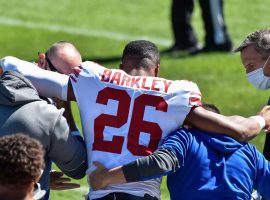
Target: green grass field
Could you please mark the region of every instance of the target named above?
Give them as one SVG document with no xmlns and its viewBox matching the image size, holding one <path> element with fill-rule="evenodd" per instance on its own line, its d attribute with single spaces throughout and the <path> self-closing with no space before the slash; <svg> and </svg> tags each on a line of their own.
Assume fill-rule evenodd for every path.
<svg viewBox="0 0 270 200">
<path fill-rule="evenodd" d="M 138 0 L 134 1 L 128 0 L 124 1 L 118 0 L 79 0 L 75 1 L 69 0 L 30 0 L 26 1 L 18 0 L 0 0 L 0 57 L 11 55 L 28 60 L 37 60 L 37 51 L 45 51 L 53 43 L 60 40 L 66 40 L 75 44 L 80 50 L 85 60 L 96 60 L 107 67 L 118 67 L 120 56 L 124 46 L 129 40 L 140 39 L 148 39 L 153 41 L 162 49 L 169 47 L 172 42 L 169 15 L 170 17 L 170 1 L 160 0 Z M 243 68 L 240 61 L 239 55 L 216 53 L 191 57 L 177 57 L 161 56 L 161 76 L 170 79 L 188 79 L 196 82 L 199 86 L 203 95 L 203 101 L 217 104 L 225 115 L 239 114 L 245 116 L 253 115 L 266 103 L 269 95 L 268 91 L 259 91 L 255 89 L 246 81 Z M 225 0 L 225 13 L 227 25 L 235 45 L 238 45 L 249 32 L 269 26 L 268 0 Z M 85 179 L 78 181 L 82 185 L 81 189 L 58 192 L 52 192 L 51 199 L 59 199 L 72 200 L 83 199 L 82 195 L 87 191 L 87 184 Z M 196 6 L 193 22 L 201 42 L 203 42 L 203 27 L 201 23 L 199 5 Z M 262 151 L 264 137 L 264 132 L 251 142 Z M 162 187 L 162 199 L 170 199 L 164 181 Z M 77 109 L 73 108 L 78 123 L 80 123 Z"/>
</svg>

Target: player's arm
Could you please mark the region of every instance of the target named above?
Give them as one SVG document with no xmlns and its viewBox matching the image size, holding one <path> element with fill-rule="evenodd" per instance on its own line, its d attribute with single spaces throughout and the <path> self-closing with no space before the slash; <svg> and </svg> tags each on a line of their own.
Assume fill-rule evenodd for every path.
<svg viewBox="0 0 270 200">
<path fill-rule="evenodd" d="M 70 83 L 70 78 L 66 75 L 55 72 L 44 70 L 40 68 L 34 64 L 33 63 L 21 60 L 14 57 L 9 56 L 2 59 L 1 59 L 0 63 L 0 67 L 1 67 L 3 71 L 16 71 L 22 74 L 27 78 L 28 78 L 38 91 L 39 95 L 52 98 L 52 96 L 65 101 L 70 100 L 75 100 L 72 87 Z"/>
<path fill-rule="evenodd" d="M 187 129 L 184 129 L 174 132 L 164 139 L 160 147 L 153 154 L 139 159 L 126 165 L 114 168 L 109 170 L 99 163 L 95 163 L 97 168 L 90 176 L 90 181 L 91 187 L 95 190 L 105 187 L 111 184 L 142 181 L 155 178 L 167 175 L 174 172 L 179 169 L 182 165 L 187 154 L 188 149 L 192 140 L 191 134 L 187 133 Z"/>
<path fill-rule="evenodd" d="M 130 182 L 134 182 L 151 179 L 167 175 L 170 171 L 174 171 L 180 166 L 177 158 L 174 152 L 170 152 L 169 150 L 162 149 L 155 151 L 152 155 L 138 159 L 137 160 L 126 165 L 117 167 L 112 169 L 108 169 L 104 167 L 101 163 L 97 162 L 92 163 L 98 168 L 90 174 L 90 182 L 92 190 L 97 190 L 105 187 L 111 184 L 125 183 Z"/>
<path fill-rule="evenodd" d="M 221 133 L 229 136 L 237 140 L 242 141 L 247 141 L 257 136 L 261 130 L 264 126 L 268 128 L 270 124 L 270 106 L 265 106 L 258 114 L 255 118 L 251 117 L 247 118 L 239 116 L 231 116 L 229 117 L 208 111 L 201 107 L 195 107 L 190 111 L 185 120 L 185 123 L 189 124 L 197 128 L 207 132 L 212 132 Z"/>
<path fill-rule="evenodd" d="M 181 82 L 185 87 L 184 91 L 181 95 L 181 102 L 185 102 L 182 104 L 191 108 L 185 118 L 184 124 L 185 123 L 202 130 L 206 132 L 213 132 L 222 134 L 227 135 L 237 140 L 242 141 L 247 141 L 257 136 L 260 132 L 262 128 L 269 128 L 270 122 L 270 107 L 266 106 L 255 116 L 247 118 L 239 116 L 226 116 L 212 112 L 200 107 L 201 101 L 201 97 L 199 89 L 195 83 L 188 81 L 190 82 Z"/>
<path fill-rule="evenodd" d="M 50 135 L 50 141 L 51 141 L 50 145 L 49 158 L 60 168 L 62 172 L 71 177 L 77 179 L 83 178 L 85 175 L 87 167 L 87 159 L 86 148 L 83 140 L 81 136 L 80 136 L 74 132 L 70 132 L 69 127 L 65 118 L 60 114 L 55 125 L 52 129 Z"/>
</svg>

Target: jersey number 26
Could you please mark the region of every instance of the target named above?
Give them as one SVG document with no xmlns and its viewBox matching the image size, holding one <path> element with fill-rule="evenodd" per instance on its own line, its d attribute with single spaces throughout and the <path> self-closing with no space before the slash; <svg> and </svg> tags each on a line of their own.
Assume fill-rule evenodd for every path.
<svg viewBox="0 0 270 200">
<path fill-rule="evenodd" d="M 133 155 L 138 156 L 146 156 L 150 154 L 157 149 L 159 141 L 161 140 L 162 135 L 162 131 L 158 123 L 146 121 L 143 120 L 146 105 L 154 107 L 157 111 L 167 112 L 168 105 L 162 96 L 156 96 L 148 94 L 142 94 L 134 100 L 134 104 L 131 117 L 131 120 L 127 136 L 127 148 Z M 111 141 L 104 140 L 104 133 L 105 126 L 119 128 L 127 123 L 130 110 L 131 97 L 129 95 L 126 91 L 108 87 L 107 87 L 99 91 L 96 102 L 100 104 L 107 105 L 109 99 L 118 101 L 117 115 L 100 114 L 94 121 L 94 137 L 93 150 L 115 153 L 120 154 L 122 151 L 123 145 L 125 138 L 124 136 L 118 136 L 114 135 Z M 150 140 L 148 146 L 146 146 L 139 144 L 139 140 L 141 132 L 148 133 L 150 134 Z"/>
</svg>

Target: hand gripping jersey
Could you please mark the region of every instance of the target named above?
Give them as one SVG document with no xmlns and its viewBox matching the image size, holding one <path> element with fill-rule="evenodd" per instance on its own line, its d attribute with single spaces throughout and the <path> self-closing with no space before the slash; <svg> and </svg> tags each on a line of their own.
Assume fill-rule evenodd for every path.
<svg viewBox="0 0 270 200">
<path fill-rule="evenodd" d="M 72 76 L 72 83 L 74 91 L 80 111 L 84 134 L 87 147 L 89 167 L 87 173 L 89 173 L 94 170 L 93 161 L 98 161 L 105 165 L 106 168 L 112 168 L 117 166 L 126 164 L 136 159 L 150 154 L 157 149 L 161 139 L 174 130 L 181 126 L 191 108 L 191 107 L 200 105 L 201 95 L 197 85 L 189 81 L 172 81 L 155 77 L 150 77 L 130 76 L 121 70 L 111 69 L 107 69 L 93 62 L 85 62 L 81 64 L 82 69 L 78 77 Z M 90 191 L 90 199 L 99 198 L 113 192 L 123 192 L 132 194 L 138 196 L 142 196 L 146 193 L 159 198 L 160 194 L 160 179 L 132 183 L 111 185 L 103 189 L 96 191 Z"/>
</svg>

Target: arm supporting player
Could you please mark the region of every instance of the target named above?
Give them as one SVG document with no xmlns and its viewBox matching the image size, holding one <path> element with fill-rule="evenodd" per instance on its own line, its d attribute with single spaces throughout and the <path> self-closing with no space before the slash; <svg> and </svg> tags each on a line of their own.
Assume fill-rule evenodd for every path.
<svg viewBox="0 0 270 200">
<path fill-rule="evenodd" d="M 126 182 L 135 182 L 143 180 L 146 180 L 166 175 L 169 173 L 174 172 L 181 167 L 178 159 L 175 153 L 174 152 L 164 148 L 165 149 L 159 149 L 152 154 L 152 155 L 142 158 L 123 166 L 122 168 L 125 178 Z"/>
<path fill-rule="evenodd" d="M 165 149 L 158 149 L 151 155 L 136 160 L 126 165 L 114 168 L 109 170 L 99 163 L 96 162 L 97 170 L 90 174 L 90 178 L 91 186 L 94 190 L 98 190 L 111 184 L 125 183 L 130 182 L 136 182 L 155 178 L 167 175 L 169 173 L 175 172 L 180 166 L 179 162 L 175 153 L 169 150 Z"/>
<path fill-rule="evenodd" d="M 61 74 L 55 72 L 44 70 L 32 63 L 18 59 L 14 57 L 9 56 L 2 59 L 1 58 L 0 65 L 4 72 L 5 71 L 17 71 L 21 73 L 32 82 L 32 83 L 38 91 L 41 96 L 50 97 L 50 98 L 55 97 L 65 101 L 67 100 L 68 86 L 69 78 L 67 75 Z"/>
<path fill-rule="evenodd" d="M 185 121 L 186 123 L 204 131 L 211 132 L 221 133 L 229 136 L 237 140 L 242 141 L 247 141 L 257 136 L 263 127 L 261 127 L 261 122 L 255 118 L 252 117 L 246 118 L 239 116 L 229 116 L 229 117 L 208 111 L 201 107 L 194 107 L 187 116 Z M 269 124 L 269 117 L 267 114 L 270 108 L 269 106 L 265 106 L 258 114 L 259 117 L 260 115 L 260 119 L 264 119 L 268 128 Z"/>
<path fill-rule="evenodd" d="M 182 134 L 183 131 L 188 131 L 184 128 L 183 130 L 174 132 L 164 139 L 160 147 L 151 155 L 137 159 L 135 161 L 120 167 L 118 167 L 108 170 L 100 164 L 97 165 L 98 169 L 91 174 L 90 177 L 91 186 L 95 189 L 99 189 L 111 184 L 142 181 L 151 179 L 167 175 L 176 171 L 183 165 L 185 156 L 187 154 L 191 139 L 188 134 Z"/>
</svg>

